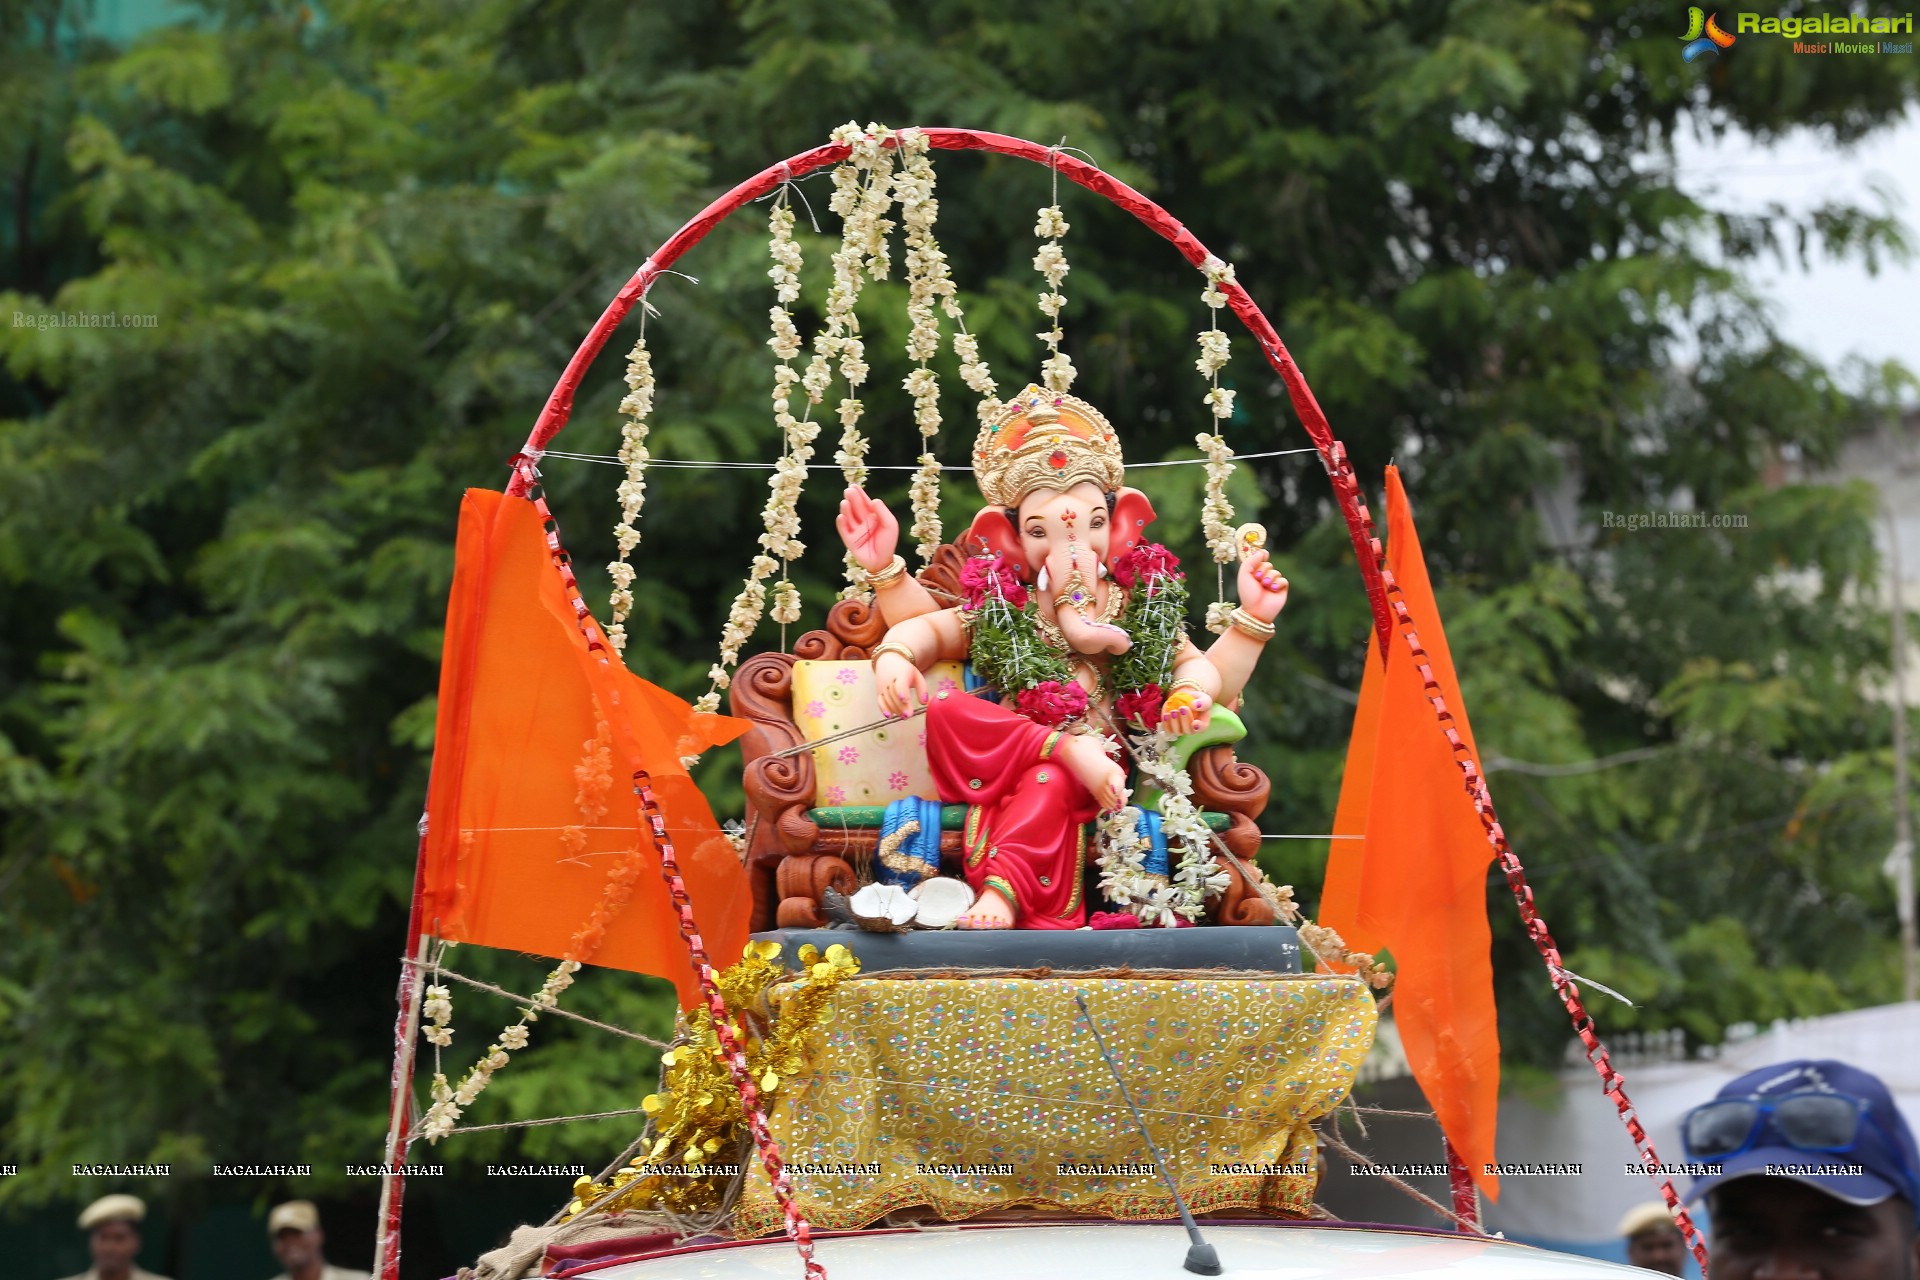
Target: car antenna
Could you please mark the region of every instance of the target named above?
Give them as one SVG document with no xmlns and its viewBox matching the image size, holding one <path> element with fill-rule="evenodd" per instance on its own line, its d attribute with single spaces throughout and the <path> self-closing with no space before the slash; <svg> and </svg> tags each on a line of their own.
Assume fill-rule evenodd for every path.
<svg viewBox="0 0 1920 1280">
<path fill-rule="evenodd" d="M 1156 1169 L 1173 1197 L 1190 1240 L 1190 1246 L 1183 1264 L 1187 1271 L 1204 1276 L 1222 1275 L 1222 1268 L 1214 1248 L 1204 1240 L 1194 1219 L 1171 1174 L 1168 1162 L 1152 1138 L 1141 1113 L 1131 1096 L 1115 1061 L 1107 1049 L 1080 993 L 1076 992 L 1073 998 L 1092 1034 L 1098 1048 L 1132 1114 L 1140 1133 L 1154 1157 Z"/>
</svg>

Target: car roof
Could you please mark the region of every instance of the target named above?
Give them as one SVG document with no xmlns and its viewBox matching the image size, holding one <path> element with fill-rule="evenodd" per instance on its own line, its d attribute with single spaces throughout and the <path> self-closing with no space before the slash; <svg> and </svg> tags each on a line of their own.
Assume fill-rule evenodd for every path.
<svg viewBox="0 0 1920 1280">
<path fill-rule="evenodd" d="M 1180 1225 L 1077 1222 L 941 1226 L 817 1236 L 816 1256 L 833 1280 L 1053 1280 L 1063 1275 L 1098 1275 L 1104 1280 L 1183 1280 L 1188 1239 Z M 1436 1277 L 1482 1280 L 1601 1280 L 1647 1274 L 1639 1270 L 1484 1237 L 1395 1228 L 1272 1222 L 1246 1225 L 1203 1224 L 1204 1239 L 1216 1249 L 1225 1276 L 1282 1280 L 1426 1280 Z M 801 1275 L 801 1263 L 790 1241 L 777 1238 L 696 1246 L 566 1273 L 601 1280 L 759 1280 L 763 1277 L 791 1280 Z"/>
</svg>

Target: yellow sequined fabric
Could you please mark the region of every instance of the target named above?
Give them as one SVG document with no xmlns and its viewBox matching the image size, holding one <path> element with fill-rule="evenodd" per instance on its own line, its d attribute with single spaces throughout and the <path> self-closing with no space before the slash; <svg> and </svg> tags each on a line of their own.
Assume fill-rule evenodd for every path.
<svg viewBox="0 0 1920 1280">
<path fill-rule="evenodd" d="M 927 1206 L 948 1220 L 1021 1205 L 1134 1220 L 1175 1216 L 1177 1210 L 1072 998 L 1081 993 L 1193 1211 L 1241 1209 L 1302 1215 L 1312 1200 L 1316 1179 L 1311 1123 L 1343 1100 L 1372 1042 L 1378 1014 L 1365 984 L 1349 976 L 1275 976 L 1261 979 L 1015 978 L 847 981 L 832 994 L 832 1017 L 814 1028 L 801 1051 L 806 1065 L 772 1098 L 771 1131 L 783 1150 L 800 1212 L 817 1228 L 855 1228 L 905 1206 Z M 781 1218 L 763 1169 L 752 1168 L 736 1212 L 735 1233 L 752 1236 L 780 1229 Z"/>
</svg>

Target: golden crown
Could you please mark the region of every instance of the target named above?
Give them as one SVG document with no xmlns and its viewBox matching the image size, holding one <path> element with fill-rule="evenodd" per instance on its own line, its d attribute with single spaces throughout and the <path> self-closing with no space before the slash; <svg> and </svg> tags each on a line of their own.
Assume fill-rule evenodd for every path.
<svg viewBox="0 0 1920 1280">
<path fill-rule="evenodd" d="M 1090 481 L 1105 491 L 1119 490 L 1124 480 L 1123 456 L 1116 433 L 1101 412 L 1082 400 L 1030 384 L 984 425 L 975 442 L 974 463 L 977 483 L 984 498 L 993 505 L 1016 507 L 1025 496 L 1040 488 L 1064 491 L 1081 482 Z"/>
</svg>

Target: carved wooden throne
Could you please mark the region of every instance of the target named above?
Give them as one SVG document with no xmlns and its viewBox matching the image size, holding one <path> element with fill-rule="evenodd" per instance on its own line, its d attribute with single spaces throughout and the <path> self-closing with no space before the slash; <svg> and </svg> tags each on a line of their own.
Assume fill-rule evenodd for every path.
<svg viewBox="0 0 1920 1280">
<path fill-rule="evenodd" d="M 871 857 L 879 842 L 878 826 L 823 825 L 815 819 L 818 785 L 812 751 L 796 721 L 793 704 L 795 661 L 865 660 L 886 632 L 879 611 L 861 600 L 839 602 L 829 611 L 825 629 L 805 633 L 790 652 L 757 653 L 741 664 L 730 687 L 731 714 L 753 721 L 754 728 L 743 737 L 748 835 L 748 869 L 753 895 L 752 929 L 822 927 L 820 896 L 829 886 L 849 895 L 859 886 L 852 861 Z M 1230 876 L 1228 887 L 1209 909 L 1211 924 L 1272 925 L 1275 912 L 1248 877 L 1261 843 L 1256 820 L 1266 805 L 1271 784 L 1260 769 L 1236 759 L 1231 745 L 1202 747 L 1188 763 L 1195 801 L 1205 813 L 1225 816 L 1220 840 L 1240 862 L 1224 857 L 1218 859 Z M 948 543 L 917 579 L 940 599 L 957 600 L 964 551 Z M 959 875 L 962 833 L 949 829 L 941 834 L 942 874 Z"/>
</svg>

